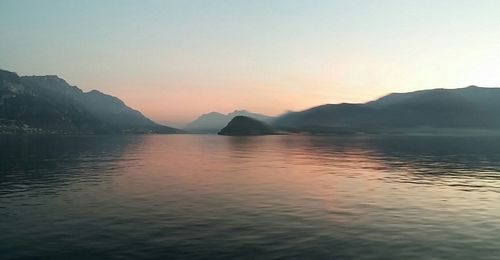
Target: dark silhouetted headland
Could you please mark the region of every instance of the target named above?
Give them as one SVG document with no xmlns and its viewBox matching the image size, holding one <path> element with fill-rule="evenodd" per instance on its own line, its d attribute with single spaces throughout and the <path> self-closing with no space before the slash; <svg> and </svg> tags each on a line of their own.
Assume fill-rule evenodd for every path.
<svg viewBox="0 0 500 260">
<path fill-rule="evenodd" d="M 249 117 L 243 116 L 236 116 L 229 122 L 227 126 L 222 129 L 218 134 L 221 135 L 241 136 L 260 135 L 267 135 L 274 134 L 274 131 L 266 124 L 255 119 Z"/>
<path fill-rule="evenodd" d="M 180 130 L 158 124 L 147 118 L 138 111 L 131 108 L 118 98 L 93 90 L 89 92 L 84 92 L 77 87 L 69 85 L 66 81 L 56 76 L 19 76 L 15 73 L 0 69 L 0 132 L 35 133 L 87 133 L 91 134 L 100 133 L 180 133 Z"/>
<path fill-rule="evenodd" d="M 252 118 L 260 121 L 266 123 L 270 123 L 276 118 L 260 114 L 249 112 L 245 110 L 236 110 L 233 112 L 228 114 L 224 114 L 216 112 L 207 113 L 202 115 L 192 122 L 186 125 L 184 129 L 185 130 L 191 133 L 212 133 L 214 134 L 220 131 L 220 129 L 227 125 L 235 116 L 244 116 Z"/>
</svg>

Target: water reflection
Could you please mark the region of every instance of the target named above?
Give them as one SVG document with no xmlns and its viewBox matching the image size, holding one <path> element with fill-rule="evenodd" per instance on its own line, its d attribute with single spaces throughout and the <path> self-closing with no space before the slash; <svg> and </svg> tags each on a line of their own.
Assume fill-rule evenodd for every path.
<svg viewBox="0 0 500 260">
<path fill-rule="evenodd" d="M 49 189 L 56 192 L 63 185 L 78 182 L 102 182 L 111 174 L 119 172 L 125 162 L 132 163 L 133 158 L 123 158 L 125 153 L 135 151 L 142 141 L 143 136 L 0 136 L 0 193 L 10 193 L 26 191 L 34 192 L 38 189 Z"/>
<path fill-rule="evenodd" d="M 321 136 L 291 136 L 233 137 L 177 135 L 173 136 L 108 136 L 66 137 L 44 136 L 0 139 L 0 259 L 46 258 L 51 259 L 153 258 L 172 259 L 423 259 L 496 259 L 500 254 L 500 192 L 500 155 L 500 140 L 493 138 L 369 137 L 344 138 Z"/>
<path fill-rule="evenodd" d="M 344 154 L 354 154 L 360 157 L 368 157 L 386 163 L 395 167 L 407 165 L 414 168 L 440 166 L 459 169 L 484 171 L 500 169 L 500 138 L 490 137 L 380 137 L 367 137 L 351 138 L 304 136 L 298 137 L 282 137 L 280 141 L 283 148 L 289 150 L 300 149 L 299 153 L 306 151 L 309 153 L 314 154 L 313 158 L 330 158 Z"/>
<path fill-rule="evenodd" d="M 380 172 L 392 173 L 392 175 L 382 175 L 387 182 L 410 182 L 435 185 L 440 184 L 454 186 L 465 189 L 472 187 L 485 189 L 494 192 L 500 192 L 500 188 L 497 182 L 500 178 L 500 138 L 496 137 L 431 137 L 427 136 L 415 137 L 359 137 L 345 138 L 322 136 L 285 136 L 280 138 L 279 144 L 287 156 L 306 159 L 319 165 L 328 166 L 336 169 L 334 173 L 339 174 L 343 168 L 351 174 L 361 170 L 376 170 Z"/>
</svg>

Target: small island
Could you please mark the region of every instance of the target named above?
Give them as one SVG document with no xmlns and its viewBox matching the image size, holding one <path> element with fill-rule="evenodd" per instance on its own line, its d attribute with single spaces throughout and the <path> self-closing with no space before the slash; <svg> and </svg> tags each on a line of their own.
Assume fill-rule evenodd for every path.
<svg viewBox="0 0 500 260">
<path fill-rule="evenodd" d="M 247 136 L 266 135 L 270 135 L 275 133 L 269 126 L 264 123 L 252 118 L 245 116 L 236 116 L 228 123 L 226 127 L 219 131 L 218 135 L 239 136 Z"/>
</svg>

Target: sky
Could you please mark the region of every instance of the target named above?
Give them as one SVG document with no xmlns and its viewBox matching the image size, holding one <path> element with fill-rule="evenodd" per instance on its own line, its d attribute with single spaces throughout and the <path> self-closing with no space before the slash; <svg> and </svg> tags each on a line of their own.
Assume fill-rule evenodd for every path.
<svg viewBox="0 0 500 260">
<path fill-rule="evenodd" d="M 157 122 L 180 126 L 205 113 L 216 111 L 227 113 L 239 108 L 270 115 L 278 115 L 288 110 L 299 110 L 327 103 L 365 102 L 392 92 L 403 92 L 432 88 L 455 88 L 475 85 L 500 88 L 500 0 L 377 0 L 286 1 L 198 0 L 161 1 L 41 0 L 0 0 L 0 68 L 16 72 L 21 75 L 57 75 L 86 91 L 94 89 L 116 96 Z"/>
</svg>

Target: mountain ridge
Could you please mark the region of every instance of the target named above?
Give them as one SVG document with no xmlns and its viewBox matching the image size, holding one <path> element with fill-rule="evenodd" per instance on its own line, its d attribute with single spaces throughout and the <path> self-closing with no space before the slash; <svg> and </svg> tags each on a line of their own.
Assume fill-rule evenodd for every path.
<svg viewBox="0 0 500 260">
<path fill-rule="evenodd" d="M 108 95 L 96 90 L 85 92 L 75 86 L 71 85 L 63 79 L 55 75 L 37 76 L 20 76 L 16 73 L 0 69 L 0 119 L 3 131 L 25 132 L 84 133 L 180 133 L 180 130 L 158 124 L 146 117 L 140 112 L 127 106 L 123 101 L 114 96 Z"/>
<path fill-rule="evenodd" d="M 346 103 L 338 104 L 327 104 L 314 107 L 301 111 L 284 114 L 275 120 L 273 126 L 280 129 L 295 132 L 328 133 L 375 133 L 400 132 L 410 132 L 416 129 L 481 129 L 500 130 L 500 88 L 483 88 L 475 86 L 453 89 L 436 89 L 422 90 L 405 93 L 392 93 L 372 101 L 364 103 L 350 104 Z"/>
</svg>

